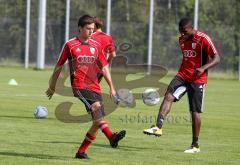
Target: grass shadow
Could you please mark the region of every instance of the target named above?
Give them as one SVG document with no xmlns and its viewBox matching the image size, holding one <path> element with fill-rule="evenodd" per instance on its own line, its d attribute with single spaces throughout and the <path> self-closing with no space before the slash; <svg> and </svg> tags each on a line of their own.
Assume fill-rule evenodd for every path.
<svg viewBox="0 0 240 165">
<path fill-rule="evenodd" d="M 21 119 L 38 119 L 34 117 L 32 117 L 28 116 L 30 117 L 26 116 L 17 116 L 3 115 L 5 116 L 0 116 L 0 118 L 8 118 Z M 55 119 L 57 118 L 52 118 L 46 117 L 48 118 L 39 118 L 39 120 L 46 120 L 51 119 L 49 120 Z"/>
<path fill-rule="evenodd" d="M 148 150 L 163 150 L 160 148 L 154 149 L 150 147 L 140 147 L 134 146 L 134 143 L 131 147 L 131 145 L 126 146 L 119 144 L 119 146 L 115 149 L 119 150 L 130 151 Z M 81 142 L 74 142 L 58 141 L 38 141 L 36 142 L 45 143 L 61 144 L 74 144 L 81 145 Z M 111 144 L 105 144 L 93 143 L 91 145 L 96 147 L 109 148 L 113 148 L 109 145 Z"/>
<path fill-rule="evenodd" d="M 46 143 L 60 144 L 82 144 L 79 142 L 74 142 L 68 141 L 70 142 L 60 141 L 37 141 L 35 142 Z"/>
<path fill-rule="evenodd" d="M 31 158 L 42 159 L 52 159 L 61 160 L 65 160 L 69 158 L 69 157 L 60 156 L 56 156 L 41 154 L 32 154 L 24 153 L 8 152 L 0 152 L 0 155 L 5 156 L 21 157 Z"/>
</svg>

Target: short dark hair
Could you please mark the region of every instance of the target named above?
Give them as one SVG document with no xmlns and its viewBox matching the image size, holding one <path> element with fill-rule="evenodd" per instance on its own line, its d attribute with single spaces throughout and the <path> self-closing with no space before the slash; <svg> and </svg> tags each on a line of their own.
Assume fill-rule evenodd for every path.
<svg viewBox="0 0 240 165">
<path fill-rule="evenodd" d="M 95 25 L 97 29 L 101 29 L 103 26 L 103 20 L 98 17 L 94 17 L 94 19 Z"/>
<path fill-rule="evenodd" d="M 183 27 L 190 23 L 192 24 L 192 19 L 188 17 L 186 17 L 182 18 L 179 22 L 179 27 Z"/>
<path fill-rule="evenodd" d="M 79 26 L 83 27 L 88 24 L 90 24 L 94 23 L 94 18 L 91 16 L 86 14 L 86 15 L 81 16 L 78 21 L 78 27 L 81 27 Z"/>
</svg>

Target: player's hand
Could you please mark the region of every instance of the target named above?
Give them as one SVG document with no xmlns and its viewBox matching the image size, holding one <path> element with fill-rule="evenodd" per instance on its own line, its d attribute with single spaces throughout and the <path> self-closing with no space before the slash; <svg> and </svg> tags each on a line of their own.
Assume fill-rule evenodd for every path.
<svg viewBox="0 0 240 165">
<path fill-rule="evenodd" d="M 46 92 L 45 92 L 47 96 L 49 99 L 50 100 L 55 92 L 55 89 L 52 89 L 49 87 Z"/>
<path fill-rule="evenodd" d="M 194 72 L 194 75 L 197 76 L 202 75 L 200 74 L 204 73 L 205 70 L 204 69 L 200 67 L 201 68 L 196 68 Z"/>
<path fill-rule="evenodd" d="M 110 91 L 110 98 L 114 98 L 116 96 L 116 92 L 114 88 L 111 88 Z"/>
</svg>

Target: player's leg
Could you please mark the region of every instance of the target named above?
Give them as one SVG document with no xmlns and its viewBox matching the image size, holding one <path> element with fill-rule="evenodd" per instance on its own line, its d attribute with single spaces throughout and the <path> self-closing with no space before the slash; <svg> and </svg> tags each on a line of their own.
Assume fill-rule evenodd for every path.
<svg viewBox="0 0 240 165">
<path fill-rule="evenodd" d="M 86 134 L 84 139 L 77 152 L 75 156 L 75 158 L 84 159 L 89 159 L 88 155 L 85 152 L 87 149 L 96 138 L 98 131 L 98 126 L 97 124 L 93 122 L 92 126 L 91 127 Z"/>
<path fill-rule="evenodd" d="M 103 120 L 102 119 L 102 115 L 99 113 L 97 113 L 101 107 L 100 100 L 101 102 L 101 97 L 97 97 L 96 94 L 97 96 L 96 92 L 86 89 L 82 89 L 74 91 L 76 96 L 85 104 L 86 109 L 92 116 L 92 125 L 86 134 L 84 139 L 75 156 L 76 158 L 83 159 L 89 159 L 86 153 L 85 152 L 86 150 L 90 145 L 96 138 L 98 132 L 99 126 L 99 121 Z"/>
<path fill-rule="evenodd" d="M 104 106 L 102 105 L 101 104 L 97 111 L 92 111 L 97 114 L 92 115 L 98 120 L 94 121 L 96 122 L 98 126 L 104 134 L 108 139 L 110 143 L 110 145 L 114 148 L 116 148 L 118 146 L 118 142 L 125 137 L 126 131 L 124 130 L 119 131 L 121 132 L 117 132 L 113 133 L 109 125 L 104 119 L 105 114 L 104 110 Z"/>
<path fill-rule="evenodd" d="M 169 92 L 169 93 L 166 94 L 162 103 L 160 107 L 160 108 L 157 120 L 157 124 L 155 124 L 159 127 L 157 128 L 162 128 L 163 122 L 166 116 L 167 116 L 171 109 L 172 104 L 175 99 L 176 98 L 172 95 L 173 94 Z"/>
<path fill-rule="evenodd" d="M 146 129 L 142 132 L 145 134 L 151 135 L 160 136 L 162 135 L 162 126 L 165 118 L 170 111 L 172 103 L 173 102 L 175 98 L 173 97 L 171 93 L 167 93 L 164 98 L 163 102 L 161 104 L 160 109 L 158 114 L 156 126 L 152 126 L 151 128 L 147 129 Z"/>
<path fill-rule="evenodd" d="M 200 131 L 201 126 L 201 122 L 200 113 L 204 112 L 203 111 L 203 107 L 205 84 L 199 84 L 193 83 L 188 85 L 188 93 L 189 107 L 192 120 L 192 141 L 191 145 L 188 149 L 183 152 L 188 153 L 193 153 L 200 152 L 199 142 L 198 142 Z"/>
<path fill-rule="evenodd" d="M 186 90 L 185 83 L 181 78 L 176 76 L 171 82 L 169 85 L 166 93 L 162 103 L 161 104 L 160 109 L 158 114 L 156 126 L 151 127 L 150 129 L 146 129 L 142 132 L 149 135 L 161 136 L 162 134 L 162 128 L 164 120 L 170 111 L 173 102 L 176 101 L 180 100 L 181 97 L 185 94 Z"/>
<path fill-rule="evenodd" d="M 86 99 L 80 98 L 85 104 L 86 107 L 88 111 L 89 112 L 91 113 L 93 121 L 93 124 L 88 133 L 91 133 L 91 135 L 97 134 L 97 131 L 94 131 L 100 128 L 104 134 L 108 139 L 112 147 L 115 148 L 118 146 L 118 142 L 125 136 L 126 132 L 127 131 L 123 130 L 117 133 L 113 133 L 108 124 L 105 120 L 104 122 L 105 111 L 104 113 L 104 107 L 102 103 L 102 96 L 99 94 L 95 92 L 88 89 L 86 90 L 81 90 L 81 93 L 78 94 L 78 96 L 85 96 Z M 85 100 L 87 100 L 87 103 L 85 103 Z M 88 105 L 90 102 L 91 106 Z"/>
<path fill-rule="evenodd" d="M 92 108 L 92 112 L 91 112 L 93 120 L 95 121 L 93 122 L 98 129 L 100 128 L 101 130 L 104 134 L 110 141 L 111 137 L 112 139 L 113 133 L 108 124 L 105 120 L 104 122 L 105 111 L 104 113 L 104 107 L 100 102 L 96 102 L 98 103 L 93 104 Z"/>
<path fill-rule="evenodd" d="M 200 147 L 199 146 L 198 142 L 199 132 L 200 134 L 201 121 L 200 114 L 197 112 L 191 112 L 192 122 L 192 136 L 193 134 L 192 139 L 192 146 Z"/>
</svg>

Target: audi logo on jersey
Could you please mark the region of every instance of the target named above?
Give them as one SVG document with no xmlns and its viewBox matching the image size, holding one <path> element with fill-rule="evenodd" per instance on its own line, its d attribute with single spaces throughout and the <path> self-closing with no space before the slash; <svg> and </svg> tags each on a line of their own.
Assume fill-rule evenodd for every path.
<svg viewBox="0 0 240 165">
<path fill-rule="evenodd" d="M 93 56 L 79 56 L 77 59 L 78 63 L 86 63 L 90 64 L 94 63 L 95 57 Z"/>
<path fill-rule="evenodd" d="M 196 57 L 197 54 L 196 51 L 192 50 L 184 50 L 183 53 L 184 57 L 191 58 L 192 57 Z"/>
</svg>

